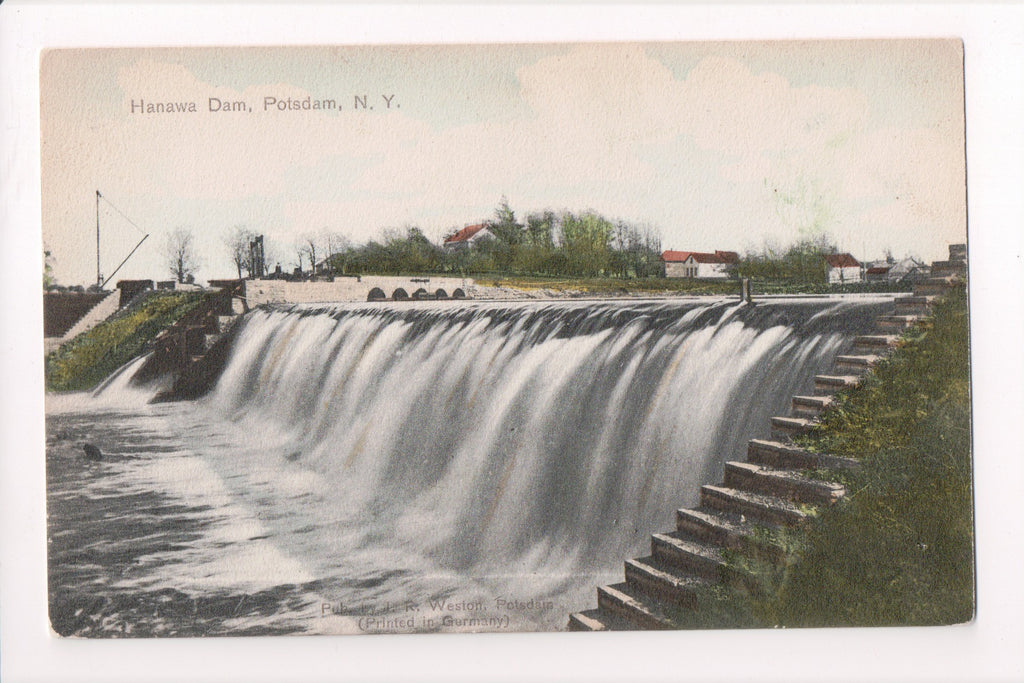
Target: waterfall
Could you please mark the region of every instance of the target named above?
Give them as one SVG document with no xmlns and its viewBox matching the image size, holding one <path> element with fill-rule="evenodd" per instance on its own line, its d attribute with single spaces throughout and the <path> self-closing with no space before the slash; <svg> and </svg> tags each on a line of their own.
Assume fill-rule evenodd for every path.
<svg viewBox="0 0 1024 683">
<path fill-rule="evenodd" d="M 672 528 L 674 509 L 695 504 L 701 484 L 718 482 L 725 460 L 744 459 L 747 439 L 766 437 L 770 415 L 787 414 L 789 397 L 810 391 L 813 375 L 830 370 L 832 360 L 856 334 L 867 332 L 887 299 L 807 299 L 739 305 L 734 302 L 641 301 L 510 303 L 423 303 L 415 305 L 309 305 L 259 309 L 245 317 L 220 382 L 200 406 L 236 425 L 251 443 L 240 466 L 291 468 L 320 481 L 330 507 L 320 512 L 360 535 L 351 548 L 375 547 L 443 572 L 502 581 L 524 580 L 538 593 L 564 583 L 592 586 L 592 576 L 621 571 L 621 560 L 644 553 L 651 532 Z"/>
</svg>

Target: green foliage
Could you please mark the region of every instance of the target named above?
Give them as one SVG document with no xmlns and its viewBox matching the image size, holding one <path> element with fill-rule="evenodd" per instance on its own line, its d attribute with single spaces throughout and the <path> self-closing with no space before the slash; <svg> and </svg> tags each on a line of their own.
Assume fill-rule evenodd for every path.
<svg viewBox="0 0 1024 683">
<path fill-rule="evenodd" d="M 150 296 L 137 305 L 103 322 L 66 343 L 47 357 L 45 365 L 46 389 L 50 391 L 67 391 L 91 389 L 122 365 L 143 352 L 147 344 L 161 331 L 198 306 L 204 299 L 204 294 L 192 292 L 180 293 L 161 293 Z"/>
<path fill-rule="evenodd" d="M 48 250 L 44 248 L 43 257 L 44 257 L 43 266 L 43 289 L 46 290 L 56 284 L 52 270 L 52 253 Z"/>
<path fill-rule="evenodd" d="M 807 441 L 814 449 L 862 459 L 863 466 L 849 475 L 847 501 L 822 515 L 810 534 L 797 571 L 779 595 L 777 618 L 785 624 L 807 626 L 829 623 L 864 625 L 908 624 L 922 625 L 959 623 L 972 619 L 974 604 L 973 545 L 970 440 L 971 423 L 968 324 L 965 295 L 960 289 L 936 307 L 933 317 L 911 333 L 905 346 L 884 363 L 863 387 L 848 394 L 839 409 L 825 414 L 822 428 Z"/>
<path fill-rule="evenodd" d="M 736 268 L 737 275 L 754 279 L 784 281 L 792 283 L 826 285 L 828 281 L 828 267 L 824 256 L 837 253 L 836 245 L 824 234 L 816 237 L 800 240 L 783 251 L 767 246 L 759 254 L 749 253 L 742 258 Z"/>
<path fill-rule="evenodd" d="M 372 241 L 360 246 L 351 246 L 331 256 L 332 271 L 341 274 L 423 274 L 430 273 L 468 275 L 497 274 L 533 277 L 558 277 L 649 278 L 664 275 L 660 257 L 660 241 L 653 229 L 614 223 L 593 211 L 579 213 L 546 211 L 528 215 L 524 223 L 519 223 L 506 198 L 502 199 L 487 227 L 490 238 L 452 249 L 441 248 L 428 241 L 419 228 L 408 228 L 403 232 L 386 232 L 384 242 Z"/>
</svg>

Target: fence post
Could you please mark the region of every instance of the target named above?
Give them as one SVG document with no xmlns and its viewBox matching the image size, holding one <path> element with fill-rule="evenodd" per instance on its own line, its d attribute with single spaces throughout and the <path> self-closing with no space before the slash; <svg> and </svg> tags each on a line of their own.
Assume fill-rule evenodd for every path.
<svg viewBox="0 0 1024 683">
<path fill-rule="evenodd" d="M 751 299 L 750 278 L 742 278 L 741 283 L 741 302 L 751 303 Z"/>
</svg>

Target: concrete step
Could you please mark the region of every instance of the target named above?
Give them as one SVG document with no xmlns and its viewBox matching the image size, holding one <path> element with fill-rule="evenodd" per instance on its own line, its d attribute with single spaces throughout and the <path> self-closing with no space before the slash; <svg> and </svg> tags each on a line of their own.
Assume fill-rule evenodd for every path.
<svg viewBox="0 0 1024 683">
<path fill-rule="evenodd" d="M 880 330 L 901 332 L 912 326 L 918 322 L 921 316 L 919 315 L 888 315 L 884 316 L 879 316 L 876 320 L 876 325 Z"/>
<path fill-rule="evenodd" d="M 851 469 L 859 466 L 858 461 L 850 458 L 814 453 L 790 444 L 772 441 L 753 439 L 748 442 L 748 462 L 779 468 L 800 469 Z"/>
<path fill-rule="evenodd" d="M 967 269 L 967 265 L 966 261 L 958 260 L 950 260 L 946 261 L 936 261 L 931 264 L 931 277 L 936 278 L 954 276 L 962 278 L 966 275 Z"/>
<path fill-rule="evenodd" d="M 677 532 L 665 533 L 667 534 L 656 533 L 651 535 L 651 544 L 652 556 L 662 563 L 688 572 L 697 577 L 717 581 L 721 579 L 724 564 L 720 549 Z"/>
<path fill-rule="evenodd" d="M 867 373 L 881 360 L 881 356 L 873 354 L 855 355 L 838 355 L 835 360 L 835 369 L 845 374 L 858 374 L 862 375 Z"/>
<path fill-rule="evenodd" d="M 834 398 L 829 395 L 823 395 L 819 396 L 796 396 L 792 397 L 791 412 L 794 417 L 815 418 L 834 403 Z"/>
<path fill-rule="evenodd" d="M 962 278 L 947 275 L 943 277 L 932 277 L 915 283 L 913 291 L 915 296 L 942 295 L 962 281 Z"/>
<path fill-rule="evenodd" d="M 810 478 L 794 470 L 778 469 L 754 463 L 734 462 L 725 463 L 724 486 L 739 490 L 779 497 L 794 502 L 815 505 L 831 505 L 845 494 L 845 488 L 839 484 Z"/>
<path fill-rule="evenodd" d="M 900 315 L 924 316 L 929 314 L 932 306 L 937 297 L 933 295 L 928 296 L 909 296 L 901 297 L 895 300 L 895 314 Z"/>
<path fill-rule="evenodd" d="M 814 390 L 816 395 L 830 395 L 842 390 L 856 388 L 860 383 L 862 378 L 858 375 L 819 375 L 814 377 Z"/>
<path fill-rule="evenodd" d="M 779 439 L 786 440 L 806 433 L 812 429 L 816 423 L 811 419 L 796 417 L 789 417 L 777 416 L 770 418 L 771 436 L 774 439 Z"/>
<path fill-rule="evenodd" d="M 741 491 L 730 487 L 705 485 L 701 489 L 701 506 L 734 513 L 775 525 L 792 526 L 803 524 L 809 516 L 795 504 L 777 497 L 746 491 Z"/>
<path fill-rule="evenodd" d="M 677 509 L 677 529 L 680 534 L 726 549 L 739 550 L 769 562 L 777 562 L 785 555 L 780 547 L 765 542 L 764 536 L 757 534 L 757 530 L 773 529 L 777 526 L 754 522 L 743 515 L 707 508 Z"/>
<path fill-rule="evenodd" d="M 862 335 L 854 338 L 852 350 L 854 354 L 870 354 L 883 355 L 893 349 L 899 340 L 899 336 L 895 335 Z"/>
<path fill-rule="evenodd" d="M 664 605 L 657 600 L 634 589 L 625 582 L 597 588 L 599 608 L 620 618 L 636 624 L 639 628 L 657 630 L 666 630 L 675 628 L 674 623 L 666 613 Z"/>
<path fill-rule="evenodd" d="M 640 592 L 672 605 L 688 609 L 697 609 L 697 589 L 711 584 L 708 580 L 696 577 L 682 569 L 661 561 L 657 557 L 649 556 L 643 558 L 629 559 L 625 561 L 625 575 L 626 583 Z"/>
<path fill-rule="evenodd" d="M 576 613 L 570 615 L 568 626 L 568 631 L 615 631 L 636 630 L 637 626 L 629 622 L 601 609 L 597 608 Z"/>
</svg>

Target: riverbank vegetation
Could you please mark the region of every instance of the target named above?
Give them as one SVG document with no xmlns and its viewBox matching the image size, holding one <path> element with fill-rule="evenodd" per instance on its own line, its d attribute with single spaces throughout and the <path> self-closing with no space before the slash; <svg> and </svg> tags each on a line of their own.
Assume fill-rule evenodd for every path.
<svg viewBox="0 0 1024 683">
<path fill-rule="evenodd" d="M 837 253 L 838 247 L 825 235 L 800 240 L 786 247 L 767 244 L 758 251 L 751 251 L 740 257 L 728 279 L 666 278 L 661 238 L 654 226 L 611 219 L 593 211 L 545 211 L 529 213 L 521 220 L 503 197 L 492 218 L 477 226 L 451 230 L 442 245 L 433 243 L 418 226 L 384 231 L 382 237 L 357 246 L 337 236 L 305 237 L 298 257 L 317 264 L 317 253 L 325 257 L 310 275 L 428 275 L 473 277 L 483 284 L 527 290 L 548 289 L 559 291 L 568 289 L 596 294 L 653 293 L 737 294 L 741 278 L 751 278 L 755 294 L 838 293 L 909 291 L 910 283 L 881 282 L 829 285 L 826 255 Z"/>
<path fill-rule="evenodd" d="M 955 624 L 971 620 L 974 612 L 974 550 L 971 463 L 971 418 L 968 319 L 965 292 L 961 289 L 936 306 L 932 317 L 907 333 L 903 344 L 859 387 L 840 396 L 837 406 L 823 416 L 821 427 L 803 439 L 801 444 L 813 450 L 860 459 L 860 469 L 823 474 L 846 485 L 848 495 L 834 506 L 817 511 L 807 532 L 785 531 L 772 540 L 785 550 L 783 562 L 769 565 L 735 552 L 728 558 L 732 568 L 755 576 L 754 590 L 716 586 L 701 597 L 702 610 L 678 614 L 680 627 L 866 626 Z"/>
<path fill-rule="evenodd" d="M 152 295 L 120 312 L 86 332 L 77 336 L 46 357 L 45 366 L 45 386 L 48 391 L 77 391 L 91 389 L 122 365 L 143 352 L 150 341 L 160 332 L 200 305 L 207 294 L 196 292 L 161 292 Z"/>
</svg>

